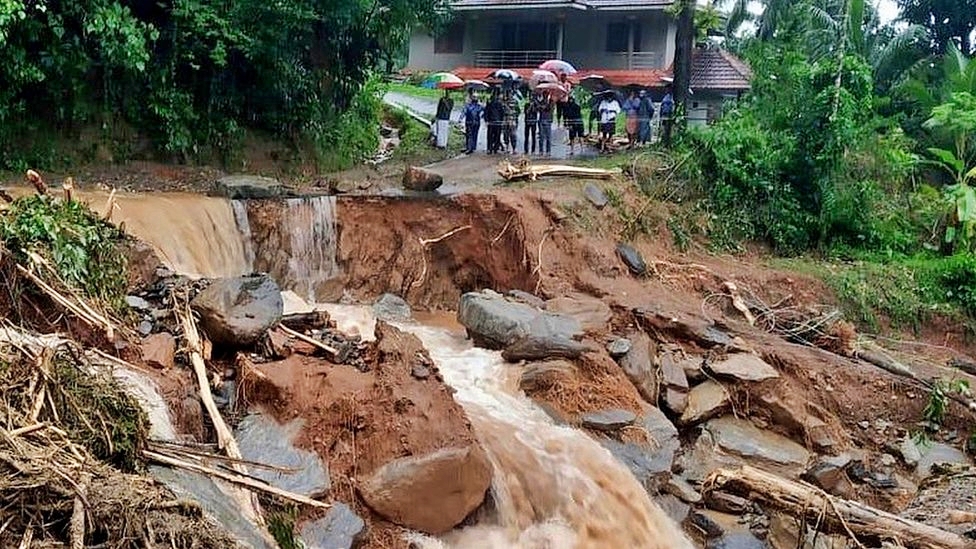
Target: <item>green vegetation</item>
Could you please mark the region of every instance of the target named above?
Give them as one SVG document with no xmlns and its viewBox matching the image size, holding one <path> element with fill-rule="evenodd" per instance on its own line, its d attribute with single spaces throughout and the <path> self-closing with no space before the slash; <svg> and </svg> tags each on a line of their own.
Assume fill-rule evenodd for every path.
<svg viewBox="0 0 976 549">
<path fill-rule="evenodd" d="M 391 82 L 386 85 L 388 91 L 399 93 L 412 97 L 427 99 L 438 99 L 443 96 L 443 90 L 425 88 L 418 85 L 406 82 L 405 83 Z M 456 92 L 452 94 L 456 100 L 463 95 L 463 92 Z"/>
<path fill-rule="evenodd" d="M 125 236 L 118 228 L 99 218 L 85 205 L 76 201 L 65 201 L 50 196 L 32 195 L 15 200 L 0 216 L 0 242 L 23 266 L 32 264 L 29 254 L 36 254 L 54 266 L 58 276 L 65 284 L 82 290 L 86 296 L 117 310 L 124 305 L 127 279 L 126 260 L 119 247 Z"/>
<path fill-rule="evenodd" d="M 132 133 L 152 139 L 151 154 L 180 161 L 219 161 L 239 147 L 246 132 L 259 132 L 311 151 L 325 168 L 350 164 L 375 150 L 377 85 L 369 83 L 377 70 L 390 68 L 416 24 L 437 27 L 444 15 L 445 0 L 302 0 L 291 2 L 183 0 L 161 3 L 134 3 L 117 0 L 87 0 L 65 3 L 6 0 L 0 3 L 0 116 L 0 169 L 44 168 L 61 161 L 86 159 L 59 154 L 61 143 L 76 143 L 93 131 L 98 135 L 91 149 L 106 148 L 118 160 L 132 153 Z"/>
</svg>

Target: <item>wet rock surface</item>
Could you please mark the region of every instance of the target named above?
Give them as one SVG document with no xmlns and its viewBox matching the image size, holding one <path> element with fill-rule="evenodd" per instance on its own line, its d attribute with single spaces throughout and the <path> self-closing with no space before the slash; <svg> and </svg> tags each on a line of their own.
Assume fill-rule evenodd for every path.
<svg viewBox="0 0 976 549">
<path fill-rule="evenodd" d="M 704 428 L 713 438 L 716 445 L 725 451 L 750 460 L 757 460 L 773 466 L 780 466 L 780 471 L 791 471 L 797 474 L 805 467 L 810 458 L 810 453 L 800 445 L 787 438 L 760 429 L 748 420 L 727 416 L 708 421 Z"/>
<path fill-rule="evenodd" d="M 585 427 L 599 431 L 610 432 L 618 430 L 633 424 L 637 420 L 637 416 L 632 412 L 626 410 L 616 409 L 609 409 L 583 414 L 581 418 L 581 424 Z"/>
<path fill-rule="evenodd" d="M 279 181 L 266 177 L 251 175 L 233 175 L 220 178 L 214 184 L 214 194 L 230 199 L 262 199 L 278 197 L 284 194 L 284 187 Z"/>
<path fill-rule="evenodd" d="M 243 418 L 234 432 L 244 459 L 250 461 L 271 466 L 272 469 L 255 467 L 249 474 L 279 488 L 314 498 L 321 497 L 328 494 L 331 484 L 327 468 L 318 455 L 313 452 L 296 448 L 293 443 L 303 427 L 303 421 L 297 419 L 285 424 L 280 424 L 268 415 L 261 413 L 251 413 Z"/>
<path fill-rule="evenodd" d="M 374 314 L 378 319 L 395 322 L 400 321 L 409 321 L 412 317 L 412 311 L 410 305 L 402 298 L 396 295 L 388 293 L 384 293 L 373 305 L 372 309 Z"/>
<path fill-rule="evenodd" d="M 353 549 L 367 529 L 363 519 L 344 503 L 336 502 L 324 517 L 301 525 L 298 532 L 298 536 L 306 549 Z"/>
<path fill-rule="evenodd" d="M 268 329 L 280 320 L 283 312 L 283 303 L 280 288 L 268 275 L 255 275 L 214 280 L 207 289 L 199 293 L 191 302 L 191 306 L 200 316 L 200 324 L 210 340 L 217 344 L 232 346 L 245 346 L 253 344 L 266 333 Z"/>
<path fill-rule="evenodd" d="M 433 534 L 442 533 L 457 525 L 482 503 L 491 481 L 491 466 L 480 447 L 473 445 L 468 447 L 443 449 L 427 455 L 400 458 L 383 466 L 369 475 L 360 486 L 359 490 L 365 501 L 373 510 L 396 524 Z"/>
<path fill-rule="evenodd" d="M 587 182 L 583 190 L 585 196 L 589 202 L 599 209 L 605 208 L 609 201 L 607 196 L 601 188 L 592 182 Z"/>
<path fill-rule="evenodd" d="M 619 243 L 616 248 L 616 252 L 633 275 L 642 276 L 647 273 L 647 266 L 641 254 L 631 245 L 624 243 Z"/>
<path fill-rule="evenodd" d="M 637 423 L 647 434 L 647 440 L 643 442 L 623 442 L 609 438 L 601 439 L 601 444 L 610 451 L 615 458 L 627 467 L 649 493 L 658 493 L 670 477 L 675 455 L 680 447 L 677 430 L 664 414 L 656 408 L 647 407 L 642 418 L 638 418 Z"/>
</svg>

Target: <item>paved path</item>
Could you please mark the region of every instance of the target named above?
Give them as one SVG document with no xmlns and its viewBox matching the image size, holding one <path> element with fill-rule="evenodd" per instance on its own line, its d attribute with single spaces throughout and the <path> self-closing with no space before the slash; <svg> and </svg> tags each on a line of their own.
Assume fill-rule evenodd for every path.
<svg viewBox="0 0 976 549">
<path fill-rule="evenodd" d="M 384 101 L 391 105 L 404 108 L 431 119 L 435 116 L 437 103 L 437 99 L 416 97 L 398 92 L 388 92 L 384 97 Z M 552 158 L 563 159 L 569 157 L 569 148 L 566 142 L 568 135 L 566 129 L 553 125 Z M 486 124 L 482 123 L 480 129 L 477 154 L 485 154 L 487 143 L 486 130 Z M 523 144 L 524 124 L 521 116 L 520 118 L 517 133 L 518 150 L 521 155 Z M 455 99 L 456 105 L 452 115 L 452 120 L 458 120 L 461 116 L 462 106 L 456 97 Z M 597 153 L 590 147 L 586 147 L 585 151 L 576 150 L 577 155 L 593 156 Z"/>
</svg>

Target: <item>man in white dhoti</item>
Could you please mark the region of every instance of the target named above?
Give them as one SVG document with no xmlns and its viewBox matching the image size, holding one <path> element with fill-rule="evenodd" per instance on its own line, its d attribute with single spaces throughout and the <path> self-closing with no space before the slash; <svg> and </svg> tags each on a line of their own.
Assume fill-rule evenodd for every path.
<svg viewBox="0 0 976 549">
<path fill-rule="evenodd" d="M 454 104 L 453 100 L 450 96 L 450 90 L 445 90 L 444 94 L 440 99 L 437 106 L 435 126 L 436 140 L 436 147 L 444 150 L 448 144 L 448 138 L 450 131 L 450 119 Z"/>
</svg>

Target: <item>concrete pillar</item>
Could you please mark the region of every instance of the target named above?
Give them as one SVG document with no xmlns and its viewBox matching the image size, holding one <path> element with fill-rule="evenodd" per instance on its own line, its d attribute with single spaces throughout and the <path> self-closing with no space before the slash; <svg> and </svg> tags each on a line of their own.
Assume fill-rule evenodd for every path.
<svg viewBox="0 0 976 549">
<path fill-rule="evenodd" d="M 564 33 L 565 17 L 562 15 L 558 16 L 557 27 L 556 54 L 556 59 L 563 59 Z"/>
<path fill-rule="evenodd" d="M 635 43 L 635 21 L 631 18 L 628 22 L 628 32 L 627 55 L 627 69 L 629 70 L 633 68 L 633 58 Z"/>
</svg>

